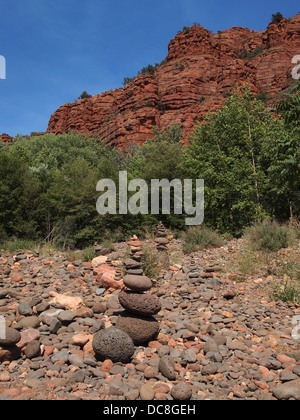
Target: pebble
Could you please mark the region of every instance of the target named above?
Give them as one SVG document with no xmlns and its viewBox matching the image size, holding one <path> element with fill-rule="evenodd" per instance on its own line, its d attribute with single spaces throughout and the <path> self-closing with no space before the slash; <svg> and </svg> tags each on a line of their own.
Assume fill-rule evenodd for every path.
<svg viewBox="0 0 300 420">
<path fill-rule="evenodd" d="M 175 384 L 171 391 L 171 394 L 174 399 L 174 400 L 185 401 L 190 400 L 192 396 L 192 386 L 188 384 L 184 383 Z"/>
<path fill-rule="evenodd" d="M 139 392 L 140 392 L 140 397 L 142 401 L 151 401 L 153 400 L 155 395 L 154 390 L 152 385 L 148 384 L 143 384 L 145 385 L 142 385 Z"/>
<path fill-rule="evenodd" d="M 28 359 L 32 359 L 37 357 L 40 356 L 40 342 L 36 340 L 34 340 L 27 344 L 25 351 L 25 354 Z"/>
<path fill-rule="evenodd" d="M 281 302 L 272 302 L 265 284 L 269 267 L 265 267 L 259 272 L 249 276 L 242 276 L 232 269 L 244 246 L 243 240 L 234 240 L 219 249 L 209 249 L 193 253 L 194 264 L 190 255 L 180 255 L 180 241 L 172 240 L 172 245 L 180 257 L 180 264 L 170 263 L 152 282 L 149 297 L 161 300 L 161 311 L 151 314 L 159 327 L 151 341 L 136 345 L 130 342 L 130 357 L 119 360 L 126 354 L 126 346 L 118 339 L 119 353 L 112 361 L 111 349 L 116 350 L 117 346 L 111 346 L 111 339 L 106 344 L 108 353 L 103 357 L 94 351 L 93 344 L 98 333 L 115 328 L 123 312 L 119 300 L 127 292 L 100 289 L 93 272 L 78 259 L 71 264 L 62 253 L 45 258 L 38 255 L 30 256 L 16 264 L 14 260 L 0 255 L 0 314 L 5 317 L 7 327 L 14 331 L 6 337 L 8 345 L 0 342 L 0 400 L 33 399 L 37 400 L 58 399 L 152 400 L 165 401 L 171 400 L 184 401 L 201 399 L 220 400 L 300 399 L 300 358 L 299 343 L 292 338 L 292 319 L 300 314 L 298 306 Z M 120 268 L 128 249 L 128 244 L 119 244 L 112 258 L 107 258 Z M 133 272 L 141 272 L 141 259 L 137 256 L 129 263 Z M 296 246 L 286 255 L 299 254 L 300 247 Z M 276 282 L 276 260 L 271 275 Z M 144 292 L 139 290 L 138 295 L 144 299 Z M 144 327 L 137 333 L 144 334 Z M 121 278 L 119 268 L 117 274 Z"/>
<path fill-rule="evenodd" d="M 17 330 L 8 327 L 5 332 L 5 336 L 4 338 L 0 338 L 0 346 L 10 347 L 13 346 L 21 340 L 21 336 L 19 332 Z"/>
<path fill-rule="evenodd" d="M 162 374 L 165 377 L 171 381 L 176 379 L 175 364 L 175 360 L 168 356 L 164 356 L 160 359 L 159 364 L 159 370 Z"/>
</svg>

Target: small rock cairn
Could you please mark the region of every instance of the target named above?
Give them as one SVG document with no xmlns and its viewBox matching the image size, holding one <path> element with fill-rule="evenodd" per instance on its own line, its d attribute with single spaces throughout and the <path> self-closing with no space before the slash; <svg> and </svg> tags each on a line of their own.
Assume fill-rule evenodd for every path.
<svg viewBox="0 0 300 420">
<path fill-rule="evenodd" d="M 158 259 L 159 264 L 162 270 L 168 270 L 170 265 L 169 254 L 168 252 L 169 248 L 168 249 L 169 240 L 167 237 L 167 233 L 163 224 L 161 221 L 157 227 L 157 229 L 155 242 L 156 244 L 156 248 L 159 254 Z"/>
<path fill-rule="evenodd" d="M 142 242 L 134 235 L 128 243 L 131 249 L 130 258 L 126 259 L 124 263 L 126 270 L 126 274 L 123 280 L 127 289 L 119 293 L 119 302 L 125 311 L 121 313 L 116 322 L 116 328 L 126 332 L 131 338 L 134 344 L 138 346 L 147 344 L 155 338 L 159 331 L 159 323 L 153 316 L 161 310 L 161 305 L 159 299 L 155 296 L 147 292 L 152 288 L 152 280 L 143 274 L 142 251 Z"/>
<path fill-rule="evenodd" d="M 157 243 L 156 247 L 158 251 L 168 251 L 168 247 L 169 241 L 167 237 L 167 234 L 164 226 L 161 221 L 157 227 L 156 240 L 155 238 L 156 245 Z"/>
<path fill-rule="evenodd" d="M 188 266 L 189 272 L 188 276 L 189 278 L 189 283 L 194 284 L 196 284 L 200 282 L 200 276 L 199 267 L 196 263 L 194 258 L 192 257 L 189 267 Z"/>
</svg>

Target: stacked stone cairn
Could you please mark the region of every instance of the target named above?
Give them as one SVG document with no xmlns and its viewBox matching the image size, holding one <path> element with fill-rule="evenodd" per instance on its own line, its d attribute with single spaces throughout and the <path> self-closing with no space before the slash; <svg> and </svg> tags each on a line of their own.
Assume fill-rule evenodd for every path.
<svg viewBox="0 0 300 420">
<path fill-rule="evenodd" d="M 157 250 L 160 251 L 168 251 L 168 247 L 169 241 L 167 237 L 167 234 L 164 226 L 161 221 L 157 227 L 156 237 L 155 241 L 157 245 L 156 246 Z"/>
<path fill-rule="evenodd" d="M 199 267 L 196 263 L 194 258 L 192 257 L 189 267 L 188 266 L 189 271 L 188 275 L 189 279 L 189 283 L 194 284 L 201 282 Z"/>
<path fill-rule="evenodd" d="M 149 293 L 152 287 L 152 281 L 147 276 L 143 275 L 142 250 L 142 243 L 135 235 L 128 243 L 131 249 L 131 253 L 130 257 L 124 261 L 126 272 L 123 281 L 127 289 L 119 293 L 119 302 L 125 311 L 121 313 L 116 322 L 116 327 L 129 335 L 136 346 L 141 346 L 146 345 L 157 337 L 159 330 L 159 323 L 154 317 L 161 309 L 161 305 L 159 299 L 155 296 Z"/>
<path fill-rule="evenodd" d="M 107 257 L 106 264 L 111 267 L 113 267 L 116 273 L 115 277 L 114 275 L 114 280 L 117 281 L 121 281 L 122 279 L 122 269 L 119 267 L 113 264 L 113 262 L 110 257 Z"/>
</svg>

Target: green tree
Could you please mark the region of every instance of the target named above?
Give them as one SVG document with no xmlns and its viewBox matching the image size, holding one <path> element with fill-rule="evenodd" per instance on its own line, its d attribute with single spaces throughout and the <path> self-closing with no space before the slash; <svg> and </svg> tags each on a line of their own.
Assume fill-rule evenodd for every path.
<svg viewBox="0 0 300 420">
<path fill-rule="evenodd" d="M 263 145 L 270 129 L 277 122 L 269 111 L 265 109 L 264 104 L 253 97 L 251 91 L 246 85 L 236 89 L 232 96 L 225 103 L 222 109 L 213 115 L 208 115 L 204 123 L 196 127 L 190 147 L 185 150 L 183 161 L 185 176 L 189 178 L 205 179 L 205 223 L 222 232 L 229 232 L 235 235 L 241 234 L 244 228 L 265 217 L 264 202 L 267 172 L 267 163 L 263 153 Z"/>
<path fill-rule="evenodd" d="M 19 237 L 25 236 L 31 239 L 36 238 L 38 231 L 38 224 L 36 220 L 36 210 L 38 202 L 38 191 L 39 187 L 36 183 L 32 175 L 26 162 L 11 155 L 7 149 L 1 149 L 0 156 L 0 176 L 1 180 L 0 187 L 0 232 L 4 235 L 10 237 L 14 236 Z"/>
<path fill-rule="evenodd" d="M 279 12 L 275 13 L 277 14 L 272 14 L 272 21 L 270 22 L 278 24 L 279 23 L 284 19 L 284 16 Z"/>
<path fill-rule="evenodd" d="M 87 99 L 92 98 L 92 94 L 91 96 L 87 91 L 83 91 L 82 93 L 78 98 L 79 100 L 83 99 Z"/>
<path fill-rule="evenodd" d="M 273 190 L 279 199 L 285 203 L 285 207 L 288 208 L 290 220 L 293 221 L 295 216 L 299 216 L 300 210 L 300 200 L 299 196 L 300 186 L 300 100 L 300 92 L 296 95 L 290 95 L 279 103 L 277 107 L 277 111 L 282 118 L 282 123 L 279 137 L 276 142 L 269 142 L 268 146 L 269 148 L 268 152 L 271 159 L 271 164 L 269 170 L 270 180 Z"/>
<path fill-rule="evenodd" d="M 183 149 L 183 145 L 181 141 L 182 137 L 182 132 L 180 126 L 171 126 L 164 131 L 154 128 L 154 138 L 146 142 L 142 147 L 138 148 L 132 156 L 127 166 L 129 179 L 133 179 L 142 178 L 147 182 L 149 190 L 149 205 L 151 201 L 150 195 L 151 191 L 151 179 L 158 179 L 160 180 L 165 179 L 171 181 L 175 179 L 181 179 L 181 164 Z M 160 215 L 154 216 L 149 215 L 142 218 L 142 223 L 152 226 L 160 220 L 164 222 L 166 226 L 184 228 L 184 215 Z M 174 199 L 173 193 L 171 196 L 171 210 L 173 209 Z"/>
</svg>

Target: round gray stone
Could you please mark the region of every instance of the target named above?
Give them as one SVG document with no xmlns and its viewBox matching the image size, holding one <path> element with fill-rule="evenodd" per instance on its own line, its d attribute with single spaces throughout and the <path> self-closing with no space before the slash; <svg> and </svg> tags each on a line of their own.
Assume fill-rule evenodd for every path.
<svg viewBox="0 0 300 420">
<path fill-rule="evenodd" d="M 26 303 L 21 303 L 18 307 L 18 311 L 20 315 L 26 316 L 30 316 L 34 313 L 33 312 L 32 308 L 29 303 L 25 302 Z"/>
<path fill-rule="evenodd" d="M 174 399 L 175 400 L 182 401 L 186 401 L 191 399 L 192 395 L 192 389 L 191 385 L 184 383 L 179 383 L 172 388 L 171 393 L 171 394 Z"/>
<path fill-rule="evenodd" d="M 111 359 L 114 363 L 119 362 L 126 363 L 130 361 L 134 353 L 135 349 L 133 342 L 129 335 L 123 331 L 117 328 L 111 328 L 99 331 L 94 337 L 92 345 L 96 355 L 100 360 L 104 360 Z"/>
<path fill-rule="evenodd" d="M 73 322 L 73 321 L 76 317 L 76 313 L 73 312 L 69 310 L 65 310 L 65 311 L 60 312 L 57 318 L 62 324 L 63 325 L 68 325 Z"/>
<path fill-rule="evenodd" d="M 21 337 L 20 333 L 16 330 L 12 328 L 7 327 L 6 330 L 5 334 L 5 338 L 0 338 L 0 346 L 3 346 L 8 347 L 13 346 L 18 343 L 21 339 Z"/>
</svg>

